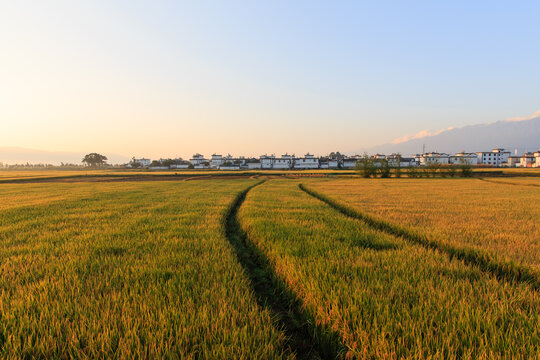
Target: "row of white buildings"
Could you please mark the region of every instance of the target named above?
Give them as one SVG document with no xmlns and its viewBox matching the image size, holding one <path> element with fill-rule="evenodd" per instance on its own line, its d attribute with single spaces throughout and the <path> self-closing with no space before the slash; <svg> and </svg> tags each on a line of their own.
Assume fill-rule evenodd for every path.
<svg viewBox="0 0 540 360">
<path fill-rule="evenodd" d="M 358 161 L 362 159 L 361 155 L 349 156 L 344 156 L 338 153 L 323 157 L 316 157 L 309 153 L 301 157 L 285 154 L 278 157 L 274 155 L 263 155 L 258 158 L 234 157 L 230 155 L 224 156 L 214 153 L 209 159 L 198 153 L 193 155 L 191 159 L 185 161 L 181 158 L 173 159 L 162 159 L 152 161 L 146 158 L 134 158 L 126 167 L 140 167 L 154 169 L 220 169 L 224 170 L 257 169 L 333 169 L 341 168 L 350 169 L 355 167 Z M 510 167 L 540 167 L 540 151 L 532 153 L 527 153 L 522 156 L 511 156 L 510 152 L 503 149 L 494 149 L 488 152 L 450 154 L 433 152 L 422 154 L 417 154 L 412 157 L 404 157 L 398 154 L 387 155 L 377 154 L 370 157 L 379 163 L 384 160 L 388 161 L 389 166 L 396 167 L 427 166 L 431 164 L 448 165 L 457 165 L 466 164 L 474 166 Z"/>
<path fill-rule="evenodd" d="M 433 163 L 445 165 L 452 164 L 464 164 L 500 167 L 540 167 L 540 150 L 535 152 L 529 152 L 522 155 L 511 155 L 511 152 L 503 149 L 494 149 L 488 152 L 466 153 L 460 153 L 452 155 L 441 153 L 429 153 L 415 156 L 418 165 L 426 165 Z"/>
</svg>

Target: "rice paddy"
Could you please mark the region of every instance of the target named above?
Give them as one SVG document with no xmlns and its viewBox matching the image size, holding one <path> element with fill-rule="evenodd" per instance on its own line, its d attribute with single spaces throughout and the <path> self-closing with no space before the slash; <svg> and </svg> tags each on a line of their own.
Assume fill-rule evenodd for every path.
<svg viewBox="0 0 540 360">
<path fill-rule="evenodd" d="M 515 262 L 540 270 L 540 224 L 537 220 L 540 216 L 540 187 L 522 185 L 539 184 L 537 178 L 511 178 L 507 180 L 491 179 L 484 181 L 477 179 L 398 179 L 347 179 L 328 182 L 313 183 L 312 188 L 346 205 L 384 221 L 402 226 L 415 232 L 425 234 L 431 238 L 449 244 L 468 247 L 487 252 L 496 258 Z"/>
<path fill-rule="evenodd" d="M 484 254 L 496 264 L 509 262 L 535 276 L 540 269 L 540 229 L 538 225 L 540 190 L 534 177 L 486 181 L 475 179 L 429 179 L 285 178 L 276 173 L 271 176 L 188 178 L 178 181 L 122 181 L 19 183 L 0 183 L 0 358 L 114 358 L 263 359 L 298 358 L 418 359 L 537 358 L 540 354 L 540 292 L 533 282 L 516 276 L 503 276 L 484 264 L 447 251 L 456 247 Z M 437 243 L 433 247 L 414 240 L 413 235 Z M 392 232 L 395 226 L 407 232 Z M 362 213 L 374 221 L 362 220 Z"/>
</svg>

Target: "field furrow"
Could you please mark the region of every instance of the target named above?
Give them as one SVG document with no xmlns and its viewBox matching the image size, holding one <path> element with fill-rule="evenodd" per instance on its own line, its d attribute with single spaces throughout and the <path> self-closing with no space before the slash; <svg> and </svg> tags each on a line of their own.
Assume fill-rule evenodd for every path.
<svg viewBox="0 0 540 360">
<path fill-rule="evenodd" d="M 9 199 L 19 196 L 11 187 L 2 196 L 12 204 L 0 212 L 0 358 L 180 358 L 269 359 L 294 357 L 285 348 L 285 336 L 274 324 L 270 311 L 259 306 L 247 276 L 237 260 L 233 249 L 227 240 L 223 226 L 228 207 L 238 193 L 256 182 L 252 180 L 213 180 L 211 181 L 109 184 L 78 185 L 79 193 L 73 188 L 67 193 L 57 192 L 63 201 L 43 202 L 38 199 L 33 206 L 24 200 L 19 208 Z M 34 186 L 40 189 L 53 185 L 25 184 L 23 188 L 31 193 Z M 94 190 L 94 196 L 87 196 L 88 189 Z"/>
<path fill-rule="evenodd" d="M 250 188 L 249 188 L 239 194 L 229 210 L 226 220 L 227 237 L 235 250 L 238 260 L 245 270 L 251 281 L 251 285 L 255 292 L 260 306 L 269 309 L 281 326 L 287 337 L 287 345 L 291 352 L 295 354 L 297 359 L 334 359 L 345 349 L 338 336 L 327 327 L 315 324 L 314 320 L 302 308 L 301 301 L 276 274 L 273 268 L 266 257 L 246 235 L 238 221 L 237 214 Z"/>
<path fill-rule="evenodd" d="M 535 273 L 540 274 L 540 224 L 537 220 L 540 216 L 540 188 L 529 186 L 514 186 L 499 183 L 480 181 L 476 179 L 340 179 L 335 181 L 303 182 L 311 189 L 350 208 L 371 216 L 376 220 L 386 222 L 404 229 L 409 232 L 452 247 L 470 248 L 489 255 L 491 259 L 504 263 L 514 263 L 520 267 L 528 267 L 533 269 Z M 534 179 L 516 179 L 510 180 L 518 184 L 533 183 Z"/>
<path fill-rule="evenodd" d="M 301 301 L 304 309 L 317 323 L 328 327 L 338 334 L 347 351 L 341 357 L 394 359 L 405 358 L 457 359 L 462 358 L 535 358 L 540 352 L 540 294 L 527 284 L 502 281 L 473 265 L 456 258 L 451 258 L 437 250 L 429 249 L 377 231 L 359 221 L 346 216 L 299 189 L 298 182 L 287 180 L 272 180 L 250 191 L 239 213 L 239 219 L 248 237 L 268 259 L 278 276 Z"/>
<path fill-rule="evenodd" d="M 363 221 L 367 225 L 372 228 L 404 239 L 430 249 L 435 249 L 444 253 L 452 258 L 455 257 L 463 261 L 468 264 L 472 264 L 477 266 L 484 271 L 488 272 L 499 278 L 513 282 L 514 281 L 523 282 L 530 285 L 535 289 L 540 290 L 540 276 L 536 272 L 525 266 L 516 264 L 511 262 L 505 262 L 495 259 L 484 251 L 477 249 L 461 247 L 431 239 L 424 235 L 416 232 L 412 232 L 402 227 L 393 224 L 389 222 L 377 219 L 369 215 L 356 210 L 311 189 L 300 183 L 299 188 L 308 194 L 322 201 L 346 216 Z"/>
</svg>

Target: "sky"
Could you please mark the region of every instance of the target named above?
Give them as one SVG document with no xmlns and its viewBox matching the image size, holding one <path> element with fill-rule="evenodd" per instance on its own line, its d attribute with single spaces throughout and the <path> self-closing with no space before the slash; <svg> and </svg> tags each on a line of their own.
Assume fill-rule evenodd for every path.
<svg viewBox="0 0 540 360">
<path fill-rule="evenodd" d="M 536 1 L 132 1 L 18 1 L 0 0 L 0 145 L 55 151 L 112 153 L 132 156 L 189 158 L 194 152 L 257 156 L 267 153 L 325 154 L 331 151 L 352 152 L 450 128 L 529 116 L 540 109 L 540 2 Z"/>
</svg>

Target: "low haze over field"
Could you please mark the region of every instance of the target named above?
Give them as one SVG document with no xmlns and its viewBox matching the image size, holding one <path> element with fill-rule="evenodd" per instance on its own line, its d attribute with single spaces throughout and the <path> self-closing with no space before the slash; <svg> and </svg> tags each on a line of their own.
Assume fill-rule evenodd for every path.
<svg viewBox="0 0 540 360">
<path fill-rule="evenodd" d="M 120 160 L 133 156 L 162 157 L 189 156 L 196 152 L 210 154 L 214 152 L 257 156 L 265 153 L 306 152 L 325 154 L 331 151 L 356 152 L 383 144 L 398 144 L 451 129 L 512 119 L 521 121 L 540 110 L 540 74 L 538 70 L 540 27 L 538 19 L 540 4 L 535 1 L 499 2 L 485 1 L 339 2 L 287 1 L 257 2 L 238 1 L 90 2 L 56 1 L 45 2 L 15 1 L 3 3 L 0 13 L 0 41 L 3 45 L 0 60 L 0 146 L 76 154 L 99 151 Z M 471 151 L 487 150 L 471 144 Z"/>
</svg>

